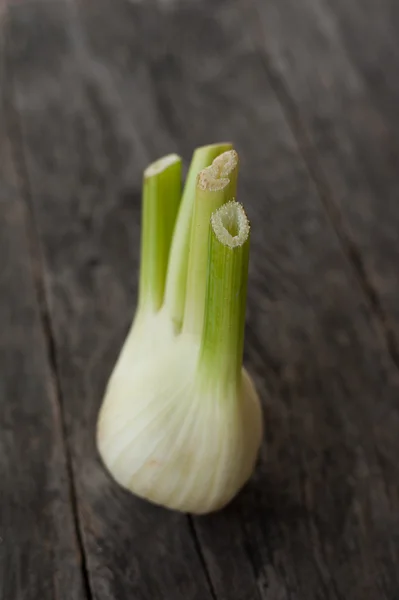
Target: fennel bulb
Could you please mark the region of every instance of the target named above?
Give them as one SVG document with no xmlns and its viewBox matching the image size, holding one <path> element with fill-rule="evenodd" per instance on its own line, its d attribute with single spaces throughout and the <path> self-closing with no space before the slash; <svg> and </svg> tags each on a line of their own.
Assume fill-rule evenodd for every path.
<svg viewBox="0 0 399 600">
<path fill-rule="evenodd" d="M 135 318 L 107 387 L 97 426 L 97 445 L 104 464 L 119 484 L 139 496 L 172 509 L 199 514 L 220 509 L 232 499 L 252 474 L 262 437 L 262 415 L 259 399 L 250 377 L 242 366 L 250 228 L 243 207 L 233 200 L 236 190 L 238 158 L 234 150 L 224 151 L 227 145 L 215 145 L 198 149 L 194 155 L 175 227 L 171 218 L 161 221 L 163 212 L 176 211 L 180 194 L 180 159 L 173 154 L 154 164 L 144 175 L 142 246 L 139 303 Z M 145 178 L 153 179 L 151 194 Z M 168 183 L 168 193 L 160 183 L 161 178 Z"/>
</svg>

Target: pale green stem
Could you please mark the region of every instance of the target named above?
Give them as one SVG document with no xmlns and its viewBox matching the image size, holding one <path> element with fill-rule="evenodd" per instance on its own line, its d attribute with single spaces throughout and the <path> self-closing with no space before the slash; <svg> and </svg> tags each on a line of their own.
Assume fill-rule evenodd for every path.
<svg viewBox="0 0 399 600">
<path fill-rule="evenodd" d="M 139 309 L 157 311 L 163 303 L 167 268 L 170 248 L 181 196 L 181 178 L 182 162 L 179 156 L 172 154 L 159 159 L 145 170 L 143 180 L 141 246 L 139 290 Z"/>
<path fill-rule="evenodd" d="M 197 179 L 196 194 L 192 219 L 187 280 L 186 298 L 183 325 L 183 332 L 201 337 L 203 327 L 206 293 L 209 246 L 209 227 L 212 214 L 225 203 L 234 199 L 236 192 L 238 169 L 238 155 L 233 149 L 224 153 L 215 159 L 211 166 L 201 171 Z"/>
<path fill-rule="evenodd" d="M 165 305 L 177 331 L 181 329 L 183 319 L 186 291 L 186 284 L 188 264 L 191 224 L 197 176 L 200 171 L 211 164 L 214 159 L 223 152 L 232 148 L 231 143 L 222 143 L 201 147 L 195 150 L 192 159 L 186 180 L 177 220 L 171 248 L 167 274 L 165 294 Z"/>
<path fill-rule="evenodd" d="M 199 363 L 199 376 L 203 385 L 213 385 L 232 386 L 235 390 L 240 383 L 243 355 L 249 250 L 250 226 L 242 206 L 234 201 L 224 205 L 212 215 L 209 240 L 210 250 L 205 316 Z"/>
</svg>

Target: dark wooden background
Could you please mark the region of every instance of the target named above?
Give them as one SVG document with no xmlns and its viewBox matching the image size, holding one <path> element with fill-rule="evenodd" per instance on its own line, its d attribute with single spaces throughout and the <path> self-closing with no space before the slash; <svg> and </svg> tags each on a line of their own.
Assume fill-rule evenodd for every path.
<svg viewBox="0 0 399 600">
<path fill-rule="evenodd" d="M 0 205 L 0 600 L 399 600 L 399 3 L 395 0 L 77 0 L 1 0 L 0 5 L 1 42 Z M 254 479 L 228 508 L 211 516 L 192 518 L 152 506 L 120 490 L 103 470 L 95 450 L 94 427 L 105 384 L 132 318 L 136 303 L 142 169 L 159 156 L 176 150 L 188 163 L 195 146 L 231 138 L 241 156 L 240 198 L 253 223 L 245 362 L 256 380 L 265 408 L 266 439 Z"/>
</svg>

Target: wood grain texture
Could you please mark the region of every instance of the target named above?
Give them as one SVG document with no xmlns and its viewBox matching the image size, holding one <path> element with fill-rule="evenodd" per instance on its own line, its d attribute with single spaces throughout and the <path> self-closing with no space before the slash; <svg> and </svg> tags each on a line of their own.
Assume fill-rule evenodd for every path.
<svg viewBox="0 0 399 600">
<path fill-rule="evenodd" d="M 399 321 L 397 264 L 399 259 L 399 217 L 397 211 L 397 200 L 399 196 L 399 122 L 397 112 L 399 97 L 399 88 L 397 75 L 399 68 L 399 46 L 398 42 L 399 20 L 398 4 L 393 0 L 385 0 L 377 5 L 370 2 L 358 2 L 346 3 L 339 1 L 330 5 L 336 28 L 349 59 L 362 80 L 365 89 L 367 109 L 353 124 L 351 134 L 359 158 L 362 162 L 369 187 L 369 208 L 368 228 L 357 228 L 352 225 L 361 241 L 363 253 L 369 261 L 372 276 L 377 285 L 387 311 L 387 328 L 395 334 L 397 348 L 399 343 Z M 382 70 L 378 69 L 378 64 L 383 65 Z"/>
<path fill-rule="evenodd" d="M 88 567 L 93 596 L 103 599 L 197 598 L 285 600 L 394 600 L 398 594 L 399 511 L 397 458 L 399 449 L 398 371 L 386 346 L 385 332 L 336 231 L 297 136 L 254 40 L 259 33 L 254 11 L 242 2 L 199 2 L 188 6 L 82 0 L 74 13 L 61 4 L 34 3 L 12 11 L 8 64 L 14 75 L 15 109 L 20 117 L 30 190 L 47 269 L 49 306 Z M 239 195 L 253 223 L 246 357 L 265 404 L 266 440 L 254 480 L 226 510 L 212 516 L 190 519 L 155 508 L 122 492 L 110 480 L 99 463 L 94 446 L 94 426 L 104 386 L 130 322 L 136 301 L 139 239 L 141 172 L 148 162 L 167 152 L 178 151 L 188 160 L 195 145 L 231 137 L 241 156 Z M 296 48 L 286 61 L 303 75 L 303 107 L 318 120 L 318 110 L 338 114 L 334 99 L 317 96 L 323 63 L 317 54 Z M 279 12 L 286 10 L 294 41 L 296 16 L 288 0 L 269 4 L 267 38 L 278 69 L 285 65 L 289 35 Z M 336 86 L 345 95 L 347 80 L 358 79 L 343 58 Z M 344 169 L 340 178 L 349 187 L 352 174 Z M 358 199 L 359 222 L 364 213 Z M 301 76 L 292 72 L 293 86 Z M 311 27 L 315 18 L 305 11 Z M 360 185 L 368 189 L 360 173 Z"/>
<path fill-rule="evenodd" d="M 15 172 L 9 143 L 6 134 L 5 89 L 6 77 L 2 71 L 0 108 L 0 483 L 0 600 L 48 600 L 85 599 L 81 568 L 81 559 L 75 528 L 58 401 L 49 363 L 34 275 L 35 266 L 27 236 L 28 214 L 15 188 Z"/>
<path fill-rule="evenodd" d="M 264 54 L 265 70 L 271 78 L 296 135 L 348 257 L 354 266 L 384 331 L 390 352 L 399 368 L 399 283 L 397 275 L 399 252 L 397 199 L 399 195 L 399 130 L 396 109 L 398 97 L 397 73 L 399 66 L 399 49 L 394 31 L 398 29 L 399 17 L 396 3 L 386 0 L 380 3 L 353 1 L 307 0 L 300 4 L 293 0 L 256 2 L 260 19 L 256 27 L 259 51 Z"/>
</svg>

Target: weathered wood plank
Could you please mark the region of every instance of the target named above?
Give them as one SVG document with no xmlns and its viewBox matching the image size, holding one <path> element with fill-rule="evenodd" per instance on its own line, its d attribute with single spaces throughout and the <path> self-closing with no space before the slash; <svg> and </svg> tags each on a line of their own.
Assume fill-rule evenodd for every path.
<svg viewBox="0 0 399 600">
<path fill-rule="evenodd" d="M 193 143 L 207 143 L 209 136 L 226 137 L 231 132 L 243 152 L 242 190 L 255 221 L 272 219 L 257 236 L 259 259 L 253 258 L 253 295 L 250 301 L 251 312 L 248 351 L 252 348 L 252 360 L 260 362 L 259 374 L 265 376 L 265 355 L 270 355 L 266 375 L 271 378 L 270 363 L 278 373 L 268 385 L 285 396 L 285 405 L 274 404 L 270 409 L 279 433 L 269 432 L 276 440 L 275 457 L 260 478 L 265 483 L 271 473 L 278 482 L 276 497 L 267 487 L 261 501 L 255 504 L 269 514 L 276 510 L 282 517 L 274 531 L 285 550 L 296 539 L 284 522 L 291 511 L 284 507 L 284 487 L 293 488 L 300 514 L 297 548 L 290 561 L 287 554 L 276 568 L 259 532 L 263 520 L 261 515 L 251 516 L 248 530 L 259 544 L 246 542 L 237 520 L 236 506 L 220 515 L 195 522 L 216 590 L 221 597 L 242 597 L 253 594 L 243 552 L 250 552 L 261 593 L 280 594 L 289 595 L 291 579 L 307 598 L 318 593 L 333 597 L 352 597 L 381 592 L 377 580 L 372 580 L 371 591 L 365 592 L 371 580 L 351 578 L 349 566 L 346 578 L 336 572 L 340 554 L 346 552 L 354 573 L 367 573 L 379 552 L 383 558 L 386 530 L 380 522 L 368 539 L 357 542 L 371 548 L 373 535 L 378 542 L 375 555 L 364 563 L 352 548 L 352 538 L 362 540 L 356 509 L 349 512 L 348 529 L 339 549 L 328 550 L 338 539 L 333 533 L 337 520 L 345 519 L 345 504 L 352 492 L 350 470 L 360 470 L 362 455 L 357 456 L 350 433 L 362 404 L 363 374 L 370 370 L 374 383 L 365 395 L 368 400 L 368 425 L 359 424 L 357 435 L 361 445 L 368 444 L 363 438 L 381 409 L 377 401 L 383 376 L 369 367 L 382 350 L 375 339 L 376 331 L 367 325 L 368 314 L 360 288 L 356 284 L 325 218 L 323 211 L 271 89 L 262 77 L 262 65 L 254 52 L 249 37 L 243 36 L 242 14 L 227 4 L 218 14 L 216 23 L 199 10 L 160 14 L 152 45 L 144 33 L 156 22 L 153 11 L 135 10 L 122 3 L 125 15 L 109 14 L 104 3 L 91 10 L 82 2 L 82 14 L 86 16 L 86 31 L 94 54 L 115 76 L 121 95 L 131 93 L 123 82 L 132 77 L 130 69 L 135 56 L 145 56 L 158 106 L 153 118 L 163 114 L 166 128 L 188 155 Z M 377 451 L 387 457 L 394 483 L 399 475 L 394 467 L 397 450 L 398 420 L 394 404 L 398 389 L 394 382 L 386 397 L 384 409 L 391 412 L 393 420 L 385 442 L 379 434 Z M 124 60 L 120 61 L 122 32 L 135 21 L 142 23 L 142 44 L 124 45 Z M 383 486 L 385 472 L 380 469 L 372 442 L 368 452 L 368 468 L 378 471 Z M 312 558 L 300 555 L 307 529 L 314 545 Z M 324 540 L 324 529 L 335 501 L 338 505 L 330 532 L 331 541 Z M 233 560 L 239 560 L 245 576 L 235 579 L 229 577 Z M 261 190 L 269 190 L 268 206 L 261 208 L 257 196 Z M 342 479 L 342 488 L 329 495 L 326 486 Z M 358 475 L 354 493 L 353 507 L 362 494 Z M 390 563 L 390 585 L 397 590 L 397 579 Z M 341 375 L 342 354 L 352 357 Z M 331 460 L 335 465 L 324 480 L 325 464 Z M 300 355 L 310 348 L 311 358 L 309 366 Z M 298 580 L 293 563 L 298 560 L 302 563 Z M 392 381 L 396 380 L 395 368 L 387 366 Z M 390 500 L 383 491 L 380 502 L 389 504 Z M 275 348 L 266 343 L 268 334 L 276 343 Z M 364 497 L 359 514 L 366 511 L 367 502 Z M 254 334 L 258 330 L 262 332 L 260 343 Z M 346 425 L 351 410 L 353 425 Z M 302 456 L 295 458 L 296 445 Z M 280 468 L 294 477 L 280 474 Z M 265 308 L 265 293 L 270 299 Z M 300 474 L 295 476 L 295 461 Z M 98 15 L 93 26 L 93 12 Z M 390 519 L 396 520 L 391 508 Z M 312 454 L 318 466 L 312 465 Z M 223 552 L 229 546 L 235 550 Z M 322 507 L 316 505 L 321 497 Z"/>
<path fill-rule="evenodd" d="M 0 183 L 0 246 L 1 266 L 0 285 L 0 320 L 2 329 L 0 337 L 0 478 L 0 599 L 55 600 L 71 598 L 78 600 L 86 598 L 82 581 L 81 560 L 73 517 L 58 404 L 50 370 L 46 361 L 43 333 L 41 328 L 25 235 L 25 215 L 19 200 L 11 189 Z"/>
<path fill-rule="evenodd" d="M 369 217 L 367 227 L 357 228 L 352 225 L 370 263 L 376 286 L 383 299 L 388 315 L 387 327 L 396 335 L 396 348 L 399 348 L 399 309 L 397 299 L 399 285 L 397 275 L 397 266 L 399 258 L 399 209 L 398 205 L 399 189 L 399 123 L 397 107 L 399 102 L 399 86 L 398 82 L 399 58 L 398 34 L 399 28 L 399 4 L 393 0 L 383 0 L 377 4 L 369 1 L 345 3 L 339 0 L 330 4 L 331 15 L 335 17 L 336 27 L 351 63 L 362 79 L 367 95 L 366 110 L 353 121 L 350 133 L 358 156 L 363 165 L 371 193 L 369 203 Z"/>
<path fill-rule="evenodd" d="M 397 111 L 397 107 L 399 100 L 399 86 L 397 76 L 399 60 L 399 47 L 397 42 L 399 22 L 399 6 L 396 0 L 381 0 L 378 4 L 370 0 L 358 0 L 348 3 L 342 0 L 335 2 L 328 2 L 329 12 L 323 3 L 323 9 L 333 23 L 350 60 L 361 76 L 379 116 L 386 124 L 397 141 L 399 134 L 399 125 Z"/>
<path fill-rule="evenodd" d="M 324 197 L 349 258 L 354 264 L 384 330 L 391 353 L 399 367 L 399 284 L 397 273 L 399 258 L 398 230 L 399 226 L 399 209 L 397 199 L 399 195 L 399 125 L 396 108 L 399 95 L 396 75 L 399 67 L 399 52 L 397 48 L 397 32 L 399 17 L 396 3 L 385 0 L 379 3 L 312 0 L 298 3 L 292 0 L 257 2 L 262 32 L 257 41 L 266 53 L 267 70 L 274 79 L 280 98 Z"/>
<path fill-rule="evenodd" d="M 390 553 L 399 551 L 385 528 L 384 519 L 369 523 L 379 504 L 390 506 L 388 519 L 398 532 L 395 511 L 398 474 L 394 461 L 398 451 L 398 417 L 395 407 L 397 395 L 396 370 L 380 356 L 379 327 L 368 326 L 369 313 L 361 291 L 345 261 L 296 148 L 271 89 L 262 76 L 261 63 L 252 50 L 249 24 L 230 2 L 217 13 L 217 24 L 198 14 L 177 14 L 163 25 L 171 39 L 185 31 L 174 51 L 169 43 L 167 53 L 160 52 L 152 60 L 158 63 L 157 93 L 175 107 L 174 115 L 183 145 L 232 131 L 243 156 L 241 191 L 254 222 L 254 242 L 248 349 L 249 357 L 271 389 L 283 402 L 271 400 L 269 436 L 274 440 L 264 472 L 259 471 L 260 499 L 248 504 L 249 522 L 250 542 L 245 544 L 252 554 L 259 580 L 281 594 L 299 593 L 300 597 L 326 597 L 361 598 L 397 594 L 398 584 Z M 221 517 L 210 518 L 206 536 L 215 579 L 218 575 L 216 522 L 222 530 Z M 362 490 L 378 471 L 381 490 L 375 496 Z M 369 533 L 362 531 L 364 518 L 368 523 Z M 271 378 L 270 366 L 274 368 L 278 375 Z M 384 493 L 385 475 L 390 492 Z M 340 567 L 342 559 L 348 564 L 345 570 Z M 265 356 L 270 364 L 265 374 Z M 248 37 L 242 34 L 248 24 Z M 104 50 L 101 59 L 110 57 Z"/>
<path fill-rule="evenodd" d="M 111 598 L 205 600 L 212 597 L 186 516 L 158 509 L 128 495 L 114 485 L 99 462 L 94 445 L 94 426 L 105 382 L 131 314 L 136 282 L 140 175 L 150 156 L 147 148 L 138 141 L 127 103 L 121 104 L 104 72 L 91 61 L 86 65 L 79 44 L 79 32 L 72 28 L 66 3 L 32 3 L 10 9 L 9 22 L 8 66 L 13 70 L 26 145 L 27 160 L 31 191 L 37 210 L 38 227 L 43 237 L 49 269 L 47 285 L 56 347 L 56 361 L 64 402 L 65 417 L 85 546 L 93 596 L 103 600 Z"/>
<path fill-rule="evenodd" d="M 31 254 L 32 249 L 27 237 L 28 215 L 15 187 L 15 172 L 5 129 L 10 127 L 5 110 L 6 77 L 2 70 L 0 93 L 0 522 L 0 600 L 49 600 L 86 599 L 83 582 L 80 552 L 76 533 L 57 394 L 49 364 L 33 271 L 37 267 Z"/>
<path fill-rule="evenodd" d="M 132 316 L 136 295 L 141 169 L 160 154 L 177 149 L 187 158 L 195 145 L 231 136 L 242 156 L 240 195 L 253 222 L 252 255 L 246 359 L 265 400 L 267 440 L 253 483 L 222 513 L 193 521 L 216 596 L 225 599 L 312 599 L 391 600 L 399 593 L 397 568 L 398 540 L 398 376 L 383 343 L 379 327 L 330 224 L 274 92 L 265 76 L 262 61 L 253 48 L 253 18 L 236 3 L 212 3 L 213 11 L 207 16 L 199 4 L 181 9 L 86 0 L 79 8 L 83 26 L 67 28 L 61 12 L 36 4 L 27 29 L 15 11 L 9 60 L 14 70 L 33 198 L 49 272 L 49 296 L 69 434 L 71 439 L 92 585 L 99 598 L 207 597 L 207 589 L 184 519 L 136 500 L 114 487 L 96 460 L 93 432 L 103 387 Z M 30 47 L 28 72 L 18 40 L 31 40 L 37 28 L 41 28 L 40 43 Z"/>
</svg>

